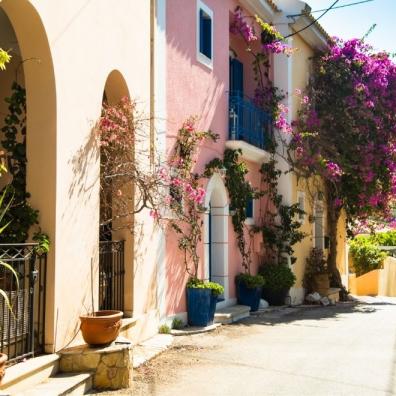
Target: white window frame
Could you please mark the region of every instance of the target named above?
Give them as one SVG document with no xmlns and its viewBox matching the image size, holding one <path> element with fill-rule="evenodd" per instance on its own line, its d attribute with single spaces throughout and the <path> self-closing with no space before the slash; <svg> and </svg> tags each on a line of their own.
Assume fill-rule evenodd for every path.
<svg viewBox="0 0 396 396">
<path fill-rule="evenodd" d="M 201 0 L 197 0 L 196 25 L 196 47 L 197 59 L 198 61 L 212 70 L 213 69 L 214 53 L 214 19 L 213 15 L 214 15 L 213 11 L 205 4 Z M 207 56 L 200 52 L 200 10 L 206 13 L 211 19 L 211 42 L 212 56 L 210 60 Z"/>
<path fill-rule="evenodd" d="M 299 208 L 305 211 L 306 211 L 305 206 L 306 206 L 305 201 L 305 192 L 299 191 L 297 193 L 297 202 L 299 206 Z M 298 221 L 302 224 L 304 223 L 306 218 L 306 214 L 305 213 L 303 214 L 298 214 Z M 302 197 L 302 209 L 300 206 L 300 200 Z"/>
</svg>

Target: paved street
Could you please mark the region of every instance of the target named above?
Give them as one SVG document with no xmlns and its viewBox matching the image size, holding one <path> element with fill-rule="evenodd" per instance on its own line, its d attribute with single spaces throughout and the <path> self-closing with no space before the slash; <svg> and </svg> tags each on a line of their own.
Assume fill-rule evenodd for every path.
<svg viewBox="0 0 396 396">
<path fill-rule="evenodd" d="M 264 317 L 253 317 L 231 326 L 225 326 L 216 333 L 178 338 L 174 347 L 135 372 L 136 382 L 134 394 L 170 396 L 187 395 L 357 395 L 396 395 L 396 299 L 385 302 L 371 299 L 371 304 L 297 310 L 289 309 L 285 311 L 268 314 Z M 132 394 L 124 391 L 116 394 Z"/>
</svg>

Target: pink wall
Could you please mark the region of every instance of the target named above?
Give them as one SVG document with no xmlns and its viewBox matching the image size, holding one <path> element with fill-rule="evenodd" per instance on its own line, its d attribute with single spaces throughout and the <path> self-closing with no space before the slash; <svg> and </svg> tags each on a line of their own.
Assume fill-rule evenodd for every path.
<svg viewBox="0 0 396 396">
<path fill-rule="evenodd" d="M 198 116 L 198 128 L 203 129 L 210 129 L 221 136 L 217 143 L 206 143 L 202 145 L 196 166 L 196 172 L 203 172 L 206 163 L 216 157 L 222 157 L 228 135 L 228 100 L 229 78 L 229 57 L 230 39 L 229 28 L 230 12 L 235 9 L 237 2 L 233 0 L 205 0 L 204 2 L 213 12 L 214 23 L 213 70 L 197 61 L 196 36 L 196 20 L 197 6 L 195 0 L 167 0 L 167 88 L 167 152 L 171 153 L 178 129 L 186 118 L 193 115 Z M 167 314 L 171 315 L 175 313 L 186 311 L 185 282 L 188 277 L 185 272 L 182 257 L 177 247 L 177 241 L 172 234 L 168 232 L 167 241 Z M 230 297 L 235 297 L 234 277 L 242 270 L 240 255 L 236 245 L 235 237 L 230 217 L 229 222 L 229 277 Z M 231 42 L 246 64 L 245 70 L 248 74 L 251 69 L 249 58 L 239 42 L 233 38 Z M 257 165 L 250 164 L 252 172 L 248 175 L 253 185 L 258 184 L 260 180 Z M 248 76 L 245 80 L 247 93 L 253 94 L 253 79 Z M 252 269 L 255 274 L 257 267 L 257 255 L 253 254 L 254 265 Z M 203 258 L 203 246 L 200 251 Z M 202 262 L 201 274 L 204 267 Z M 202 184 L 207 185 L 205 179 Z"/>
</svg>

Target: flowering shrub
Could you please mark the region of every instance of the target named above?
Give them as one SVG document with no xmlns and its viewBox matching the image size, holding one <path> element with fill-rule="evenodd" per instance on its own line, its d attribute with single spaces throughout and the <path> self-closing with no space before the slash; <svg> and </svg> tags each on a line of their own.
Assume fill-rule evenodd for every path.
<svg viewBox="0 0 396 396">
<path fill-rule="evenodd" d="M 97 142 L 100 149 L 101 166 L 100 177 L 100 216 L 101 236 L 104 237 L 113 230 L 128 228 L 133 233 L 134 220 L 133 215 L 147 209 L 155 214 L 160 204 L 160 191 L 162 187 L 162 178 L 146 164 L 148 153 L 147 143 L 149 138 L 146 132 L 146 121 L 142 115 L 137 112 L 135 102 L 126 97 L 114 105 L 103 104 L 101 116 L 95 126 L 94 130 Z"/>
<path fill-rule="evenodd" d="M 199 257 L 197 250 L 198 245 L 202 238 L 202 215 L 205 210 L 204 203 L 205 195 L 205 191 L 199 183 L 200 176 L 193 172 L 195 163 L 195 157 L 200 143 L 207 139 L 216 141 L 219 136 L 210 131 L 198 131 L 196 128 L 196 122 L 195 118 L 189 118 L 182 126 L 179 130 L 176 143 L 173 154 L 170 159 L 167 167 L 162 167 L 158 173 L 166 189 L 167 193 L 163 199 L 164 206 L 166 208 L 163 212 L 168 212 L 169 216 L 165 216 L 157 210 L 152 211 L 152 216 L 160 221 L 165 220 L 176 233 L 178 236 L 178 247 L 184 254 L 184 262 L 186 271 L 192 279 L 196 279 L 198 275 Z"/>
<path fill-rule="evenodd" d="M 334 283 L 340 284 L 341 280 L 336 269 L 337 233 L 337 225 L 342 209 L 346 212 L 350 224 L 365 222 L 369 217 L 390 218 L 390 206 L 395 196 L 396 186 L 396 66 L 386 53 L 374 53 L 369 46 L 357 39 L 346 41 L 335 39 L 327 53 L 316 60 L 315 67 L 307 97 L 302 97 L 299 118 L 295 123 L 290 146 L 290 158 L 294 169 L 302 176 L 319 175 L 324 179 L 327 203 L 330 244 L 328 263 L 332 273 Z"/>
<path fill-rule="evenodd" d="M 246 49 L 253 57 L 252 67 L 255 74 L 255 79 L 257 82 L 257 86 L 255 90 L 254 101 L 255 105 L 261 108 L 270 114 L 275 122 L 278 123 L 277 127 L 282 128 L 286 127 L 284 115 L 281 110 L 287 111 L 279 107 L 279 103 L 283 96 L 272 83 L 269 77 L 270 60 L 271 54 L 286 54 L 288 57 L 294 51 L 284 41 L 283 36 L 277 31 L 275 27 L 265 22 L 256 15 L 255 17 L 248 17 L 243 14 L 242 9 L 238 6 L 233 14 L 233 18 L 230 25 L 230 32 L 241 37 L 244 41 L 246 45 Z M 261 44 L 257 50 L 258 37 L 260 37 Z M 248 23 L 248 19 L 252 19 L 254 23 Z"/>
</svg>

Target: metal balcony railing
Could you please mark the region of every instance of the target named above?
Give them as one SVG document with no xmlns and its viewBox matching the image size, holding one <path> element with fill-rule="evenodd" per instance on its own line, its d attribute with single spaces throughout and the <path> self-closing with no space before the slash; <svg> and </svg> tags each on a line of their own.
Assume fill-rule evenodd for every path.
<svg viewBox="0 0 396 396">
<path fill-rule="evenodd" d="M 0 244 L 0 260 L 13 268 L 18 277 L 19 288 L 12 271 L 0 265 L 0 287 L 6 295 L 13 310 L 8 307 L 4 298 L 0 296 L 0 352 L 7 354 L 10 363 L 44 352 L 44 339 L 46 284 L 46 272 L 47 254 L 37 254 L 38 243 L 26 243 L 22 244 Z"/>
<path fill-rule="evenodd" d="M 251 100 L 237 92 L 230 92 L 229 97 L 229 140 L 241 140 L 257 147 L 265 150 L 271 133 L 271 119 L 269 114 L 257 107 Z"/>
</svg>

